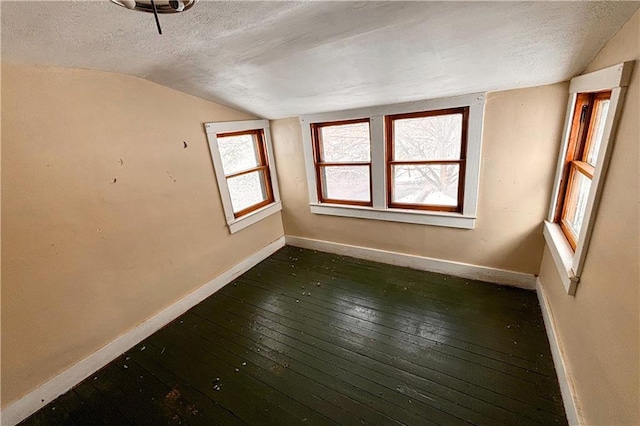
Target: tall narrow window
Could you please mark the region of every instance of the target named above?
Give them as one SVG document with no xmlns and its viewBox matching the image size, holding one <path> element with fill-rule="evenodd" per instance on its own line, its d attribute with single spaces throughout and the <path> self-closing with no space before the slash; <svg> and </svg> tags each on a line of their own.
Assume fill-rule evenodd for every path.
<svg viewBox="0 0 640 426">
<path fill-rule="evenodd" d="M 560 201 L 557 206 L 556 219 L 571 246 L 575 250 L 584 220 L 588 198 L 599 152 L 602 143 L 605 121 L 609 108 L 611 91 L 595 93 L 582 93 L 577 95 L 575 110 L 572 120 L 569 142 L 560 189 Z"/>
<path fill-rule="evenodd" d="M 273 192 L 270 177 L 269 165 L 265 147 L 264 133 L 263 129 L 216 134 L 217 144 L 235 218 L 241 217 L 273 202 Z"/>
<path fill-rule="evenodd" d="M 567 110 L 549 211 L 543 230 L 545 241 L 565 289 L 569 295 L 574 295 L 585 265 L 590 241 L 596 222 L 596 218 L 614 142 L 617 125 L 623 111 L 624 98 L 631 78 L 634 63 L 631 61 L 615 65 L 573 78 L 570 83 Z"/>
<path fill-rule="evenodd" d="M 357 119 L 345 121 L 320 123 L 312 123 L 312 130 L 314 154 L 314 160 L 316 172 L 318 199 L 320 203 L 329 203 L 372 206 L 371 189 L 371 157 L 370 124 L 369 119 Z"/>
<path fill-rule="evenodd" d="M 463 207 L 468 119 L 469 107 L 457 108 L 386 116 L 387 166 L 387 187 L 388 206 L 392 208 L 461 212 Z"/>
</svg>

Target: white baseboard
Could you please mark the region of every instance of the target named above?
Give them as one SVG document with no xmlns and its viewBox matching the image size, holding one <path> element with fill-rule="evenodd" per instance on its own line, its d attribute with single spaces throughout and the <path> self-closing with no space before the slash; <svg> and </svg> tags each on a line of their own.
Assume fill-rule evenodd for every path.
<svg viewBox="0 0 640 426">
<path fill-rule="evenodd" d="M 285 245 L 285 237 L 280 238 L 224 272 L 220 275 L 166 308 L 71 367 L 51 379 L 20 399 L 7 406 L 0 414 L 0 422 L 2 426 L 12 426 L 20 422 L 106 365 L 110 362 L 178 317 L 266 258 Z"/>
<path fill-rule="evenodd" d="M 565 365 L 563 349 L 557 334 L 553 316 L 548 299 L 539 279 L 536 282 L 536 290 L 543 316 L 544 323 L 550 346 L 556 373 L 559 383 L 566 415 L 569 425 L 574 426 L 578 426 L 584 424 L 581 420 L 572 380 Z"/>
<path fill-rule="evenodd" d="M 287 245 L 289 245 L 359 258 L 389 264 L 427 271 L 446 274 L 471 279 L 518 287 L 532 290 L 535 289 L 536 277 L 532 274 L 518 272 L 481 266 L 457 262 L 400 253 L 363 247 L 293 236 L 285 236 Z"/>
</svg>

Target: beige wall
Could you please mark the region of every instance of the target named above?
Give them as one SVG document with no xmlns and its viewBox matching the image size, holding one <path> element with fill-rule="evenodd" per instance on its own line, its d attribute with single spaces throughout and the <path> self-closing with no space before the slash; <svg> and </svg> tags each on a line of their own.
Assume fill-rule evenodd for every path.
<svg viewBox="0 0 640 426">
<path fill-rule="evenodd" d="M 2 65 L 2 264 L 2 403 L 3 407 L 206 282 L 284 234 L 279 213 L 230 237 L 226 226 L 203 127 L 203 122 L 248 119 L 248 115 L 130 76 L 82 70 Z"/>
<path fill-rule="evenodd" d="M 545 250 L 540 273 L 541 282 L 548 296 L 570 374 L 573 378 L 581 412 L 587 425 L 640 425 L 640 272 L 639 268 L 640 258 L 639 236 L 640 226 L 639 160 L 640 78 L 640 11 L 634 16 L 597 56 L 586 71 L 592 71 L 629 60 L 637 61 L 628 92 L 618 131 L 583 273 L 574 298 L 566 294 L 549 252 Z"/>
<path fill-rule="evenodd" d="M 564 83 L 536 88 L 488 93 L 485 112 L 478 215 L 475 230 L 468 230 L 350 218 L 315 215 L 310 213 L 300 129 L 297 118 L 272 121 L 272 133 L 284 208 L 283 215 L 285 234 L 467 263 L 534 274 L 538 273 L 543 247 L 541 224 L 546 214 L 568 94 L 568 85 Z"/>
</svg>

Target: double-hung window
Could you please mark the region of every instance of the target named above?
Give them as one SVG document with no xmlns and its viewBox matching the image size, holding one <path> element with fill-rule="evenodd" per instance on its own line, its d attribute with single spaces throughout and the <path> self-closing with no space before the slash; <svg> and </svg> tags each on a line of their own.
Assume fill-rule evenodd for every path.
<svg viewBox="0 0 640 426">
<path fill-rule="evenodd" d="M 232 233 L 237 231 L 281 209 L 269 131 L 269 124 L 267 120 L 212 123 L 206 123 L 206 129 L 212 158 L 227 222 Z"/>
<path fill-rule="evenodd" d="M 605 121 L 607 116 L 610 102 L 611 91 L 594 93 L 582 93 L 577 95 L 572 122 L 568 149 L 561 183 L 560 198 L 557 204 L 557 216 L 556 220 L 560 225 L 571 247 L 575 250 L 584 220 L 588 196 L 593 178 L 598 155 L 602 142 Z"/>
<path fill-rule="evenodd" d="M 391 221 L 435 225 L 471 229 L 475 224 L 478 194 L 484 93 L 464 96 L 304 116 L 300 118 L 302 130 L 309 190 L 311 213 Z"/>
<path fill-rule="evenodd" d="M 394 208 L 460 212 L 462 208 L 464 195 L 464 179 L 468 114 L 468 107 L 387 116 L 385 120 L 388 187 L 388 206 Z"/>
<path fill-rule="evenodd" d="M 632 63 L 628 62 L 577 77 L 571 80 L 564 134 L 560 151 L 549 214 L 544 226 L 544 237 L 567 293 L 574 296 L 584 264 L 592 230 L 613 144 L 615 133 L 632 67 Z"/>
<path fill-rule="evenodd" d="M 371 206 L 371 168 L 369 119 L 356 119 L 347 121 L 324 123 L 315 123 L 311 125 L 313 134 L 314 152 L 314 161 L 316 172 L 318 200 L 324 203 Z"/>
</svg>

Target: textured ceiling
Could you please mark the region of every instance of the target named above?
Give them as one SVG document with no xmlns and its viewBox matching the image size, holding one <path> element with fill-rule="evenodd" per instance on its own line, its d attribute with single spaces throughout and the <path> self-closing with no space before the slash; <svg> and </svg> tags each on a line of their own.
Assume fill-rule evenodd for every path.
<svg viewBox="0 0 640 426">
<path fill-rule="evenodd" d="M 1 1 L 2 61 L 95 69 L 135 75 L 175 89 L 269 118 L 273 118 L 455 95 L 480 91 L 532 86 L 565 80 L 581 72 L 600 49 L 640 6 L 638 2 L 234 2 L 201 1 L 191 10 L 182 14 L 160 16 L 164 34 L 158 36 L 152 15 L 128 10 L 105 1 L 65 2 Z"/>
</svg>

